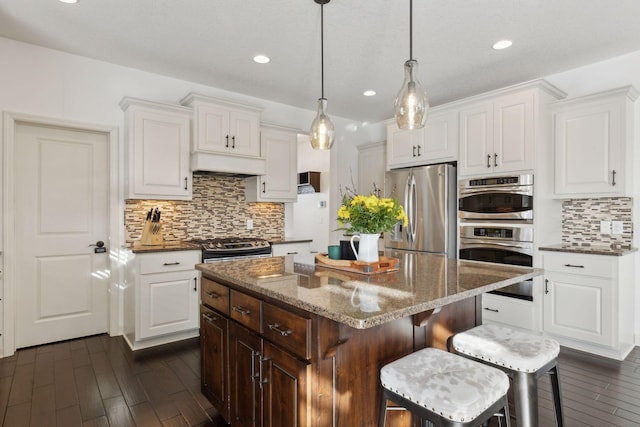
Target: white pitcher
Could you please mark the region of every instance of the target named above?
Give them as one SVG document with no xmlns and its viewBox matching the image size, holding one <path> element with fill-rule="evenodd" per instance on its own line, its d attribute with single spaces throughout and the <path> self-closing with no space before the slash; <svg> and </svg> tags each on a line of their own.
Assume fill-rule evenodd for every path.
<svg viewBox="0 0 640 427">
<path fill-rule="evenodd" d="M 378 250 L 378 241 L 381 234 L 370 234 L 362 233 L 359 235 L 353 235 L 350 240 L 351 248 L 356 256 L 357 260 L 371 263 L 379 261 Z M 359 239 L 359 247 L 357 251 L 354 244 L 354 239 Z"/>
</svg>

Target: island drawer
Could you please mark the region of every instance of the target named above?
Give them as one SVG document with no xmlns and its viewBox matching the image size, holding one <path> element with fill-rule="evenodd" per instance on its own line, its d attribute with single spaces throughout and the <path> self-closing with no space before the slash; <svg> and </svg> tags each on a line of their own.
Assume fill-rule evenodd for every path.
<svg viewBox="0 0 640 427">
<path fill-rule="evenodd" d="M 263 336 L 280 346 L 305 359 L 311 359 L 311 320 L 299 315 L 282 309 L 267 303 L 263 303 Z"/>
<path fill-rule="evenodd" d="M 203 304 L 215 309 L 224 314 L 229 315 L 229 295 L 230 291 L 228 287 L 211 280 L 203 277 L 201 283 L 201 299 Z"/>
<path fill-rule="evenodd" d="M 521 300 L 503 296 L 491 294 L 482 294 L 482 324 L 497 323 L 505 325 L 512 326 L 528 330 L 534 330 L 535 324 L 534 305 L 532 301 Z"/>
<path fill-rule="evenodd" d="M 550 271 L 573 274 L 602 277 L 615 277 L 616 263 L 614 257 L 598 255 L 581 254 L 559 253 L 552 254 L 544 254 L 543 259 L 543 265 L 545 270 Z"/>
<path fill-rule="evenodd" d="M 234 290 L 230 290 L 230 317 L 234 320 L 248 328 L 257 332 L 261 332 L 260 328 L 261 324 L 261 301 L 255 298 L 240 292 Z"/>
</svg>

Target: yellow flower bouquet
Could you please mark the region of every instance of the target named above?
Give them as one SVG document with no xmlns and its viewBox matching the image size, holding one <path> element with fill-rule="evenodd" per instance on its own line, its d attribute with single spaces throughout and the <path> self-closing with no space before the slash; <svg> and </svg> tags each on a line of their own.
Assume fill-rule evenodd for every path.
<svg viewBox="0 0 640 427">
<path fill-rule="evenodd" d="M 399 204 L 398 200 L 393 198 L 379 198 L 374 195 L 366 196 L 344 194 L 342 200 L 342 204 L 338 211 L 338 221 L 340 228 L 350 233 L 375 234 L 379 234 L 383 232 L 392 230 L 398 221 L 402 221 L 406 227 L 408 219 L 403 207 Z M 344 226 L 345 223 L 349 223 L 349 227 Z"/>
</svg>

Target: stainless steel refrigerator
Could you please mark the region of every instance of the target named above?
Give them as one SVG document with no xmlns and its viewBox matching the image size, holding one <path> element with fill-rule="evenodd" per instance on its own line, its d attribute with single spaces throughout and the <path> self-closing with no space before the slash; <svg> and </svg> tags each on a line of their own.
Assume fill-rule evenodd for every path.
<svg viewBox="0 0 640 427">
<path fill-rule="evenodd" d="M 446 254 L 450 258 L 456 258 L 457 254 L 456 240 L 456 167 L 448 163 L 433 165 L 400 169 L 385 172 L 385 196 L 397 198 L 404 208 L 409 220 L 408 225 L 404 226 L 399 222 L 391 232 L 384 233 L 385 243 L 385 248 L 400 250 Z"/>
</svg>

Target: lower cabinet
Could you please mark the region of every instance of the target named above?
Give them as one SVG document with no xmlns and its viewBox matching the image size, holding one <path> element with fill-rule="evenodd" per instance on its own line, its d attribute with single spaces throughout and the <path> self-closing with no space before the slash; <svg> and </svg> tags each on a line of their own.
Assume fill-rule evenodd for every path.
<svg viewBox="0 0 640 427">
<path fill-rule="evenodd" d="M 561 253 L 543 254 L 545 274 L 544 287 L 544 306 L 543 325 L 545 333 L 557 339 L 562 345 L 620 360 L 624 359 L 634 346 L 633 315 L 633 256 L 610 256 Z"/>
<path fill-rule="evenodd" d="M 225 317 L 208 308 L 201 306 L 201 329 L 200 333 L 201 347 L 201 372 L 202 392 L 216 407 L 224 419 L 228 420 L 230 415 L 230 401 L 229 354 L 229 320 Z"/>
<path fill-rule="evenodd" d="M 124 291 L 124 335 L 131 348 L 135 350 L 197 336 L 199 323 L 198 308 L 200 289 L 200 273 L 193 267 L 200 262 L 201 252 L 195 250 L 146 253 L 135 253 L 128 261 L 125 269 L 127 286 Z"/>
</svg>

